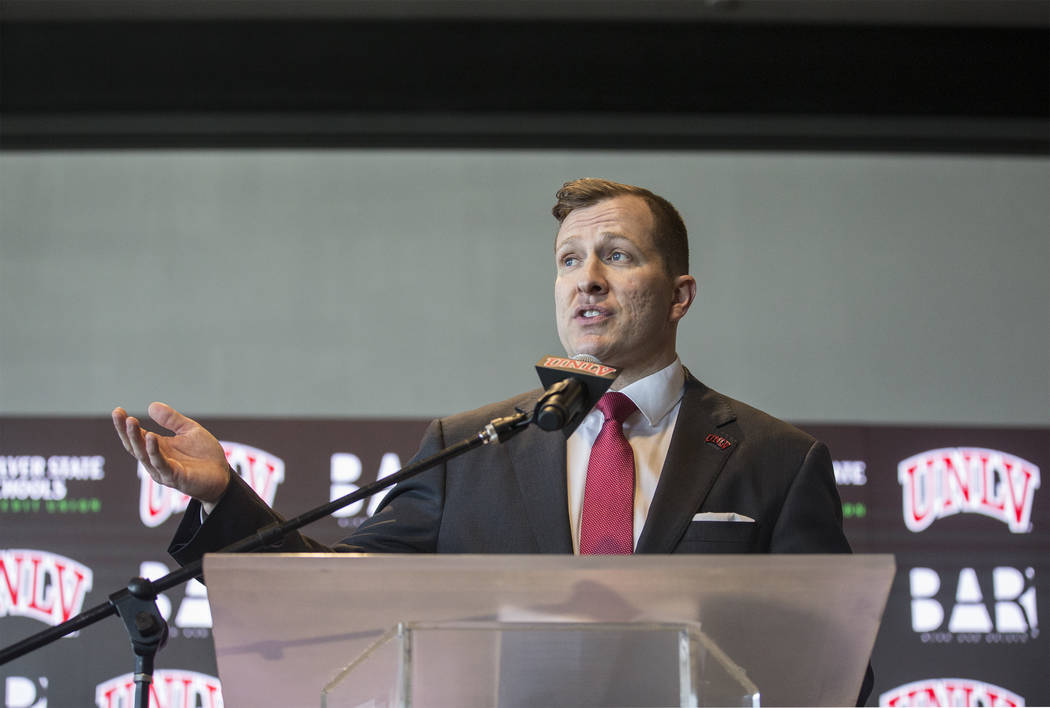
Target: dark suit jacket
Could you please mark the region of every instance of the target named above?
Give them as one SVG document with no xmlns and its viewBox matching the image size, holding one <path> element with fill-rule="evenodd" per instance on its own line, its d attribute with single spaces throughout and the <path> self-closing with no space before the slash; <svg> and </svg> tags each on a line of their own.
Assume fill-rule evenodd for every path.
<svg viewBox="0 0 1050 708">
<path fill-rule="evenodd" d="M 841 505 L 827 448 L 799 429 L 710 389 L 688 374 L 683 400 L 662 473 L 636 548 L 638 553 L 744 553 L 767 552 L 832 553 L 850 551 L 841 527 Z M 343 542 L 330 548 L 298 534 L 270 550 L 283 552 L 314 551 L 490 553 L 572 553 L 567 503 L 565 436 L 530 427 L 506 443 L 482 447 L 396 486 L 377 513 Z M 278 517 L 234 474 L 229 489 L 202 526 L 195 503 L 189 508 L 169 550 L 182 564 L 249 534 Z M 530 411 L 541 392 L 537 391 L 470 412 L 434 421 L 427 430 L 416 459 L 434 454 L 443 447 L 474 436 L 491 419 L 512 413 L 516 406 Z M 733 512 L 752 518 L 755 522 L 693 521 L 700 512 Z"/>
</svg>

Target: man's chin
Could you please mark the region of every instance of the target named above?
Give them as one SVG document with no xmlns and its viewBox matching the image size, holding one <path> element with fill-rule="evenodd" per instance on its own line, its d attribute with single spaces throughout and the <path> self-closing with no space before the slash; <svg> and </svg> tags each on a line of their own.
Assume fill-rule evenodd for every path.
<svg viewBox="0 0 1050 708">
<path fill-rule="evenodd" d="M 615 366 L 608 359 L 612 355 L 609 350 L 605 347 L 594 345 L 585 345 L 577 347 L 574 351 L 569 354 L 573 357 L 585 356 L 592 357 L 600 362 L 604 364 Z"/>
</svg>

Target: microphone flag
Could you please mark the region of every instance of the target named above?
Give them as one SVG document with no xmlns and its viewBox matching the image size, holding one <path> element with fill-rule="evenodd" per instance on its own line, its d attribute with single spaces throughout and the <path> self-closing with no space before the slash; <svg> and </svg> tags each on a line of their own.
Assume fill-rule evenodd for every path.
<svg viewBox="0 0 1050 708">
<path fill-rule="evenodd" d="M 556 356 L 544 356 L 536 365 L 537 373 L 546 391 L 537 404 L 535 410 L 535 422 L 541 428 L 548 431 L 562 430 L 567 438 L 609 388 L 620 372 L 616 367 L 605 365 L 590 355 L 578 355 L 574 357 Z"/>
</svg>

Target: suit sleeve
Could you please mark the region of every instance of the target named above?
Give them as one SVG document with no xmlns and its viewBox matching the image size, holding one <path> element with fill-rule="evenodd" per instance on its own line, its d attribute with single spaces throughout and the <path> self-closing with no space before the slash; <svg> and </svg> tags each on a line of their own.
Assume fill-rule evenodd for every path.
<svg viewBox="0 0 1050 708">
<path fill-rule="evenodd" d="M 771 536 L 770 551 L 774 553 L 850 553 L 851 549 L 842 529 L 842 508 L 834 477 L 832 461 L 826 446 L 819 442 L 814 442 L 804 458 L 787 491 Z"/>
<path fill-rule="evenodd" d="M 199 559 L 206 553 L 215 552 L 250 535 L 270 524 L 284 521 L 283 517 L 275 512 L 235 473 L 231 473 L 231 483 L 210 515 L 201 523 L 201 506 L 197 500 L 191 501 L 168 549 L 169 554 L 182 566 Z M 327 552 L 329 548 L 297 532 L 286 537 L 283 541 L 264 548 L 261 552 L 289 553 L 298 552 Z"/>
</svg>

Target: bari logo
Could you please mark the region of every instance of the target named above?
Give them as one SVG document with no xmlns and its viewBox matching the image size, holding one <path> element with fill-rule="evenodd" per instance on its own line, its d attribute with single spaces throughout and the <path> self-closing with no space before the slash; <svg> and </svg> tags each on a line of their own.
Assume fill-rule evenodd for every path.
<svg viewBox="0 0 1050 708">
<path fill-rule="evenodd" d="M 363 468 L 360 458 L 352 453 L 333 453 L 330 459 L 330 500 L 333 501 L 358 490 L 356 482 L 360 481 Z M 401 469 L 400 457 L 395 453 L 387 452 L 382 456 L 376 479 L 378 481 L 395 473 Z M 332 513 L 333 517 L 340 520 L 340 525 L 346 525 L 346 518 L 358 515 L 365 507 L 366 500 L 360 500 Z M 377 494 L 367 500 L 366 516 L 372 516 L 385 495 Z"/>
<path fill-rule="evenodd" d="M 1008 690 L 992 684 L 968 679 L 952 678 L 940 678 L 913 682 L 896 687 L 880 695 L 878 705 L 891 707 L 934 706 L 968 707 L 987 706 L 1025 706 L 1024 698 Z"/>
<path fill-rule="evenodd" d="M 224 450 L 228 463 L 267 504 L 273 504 L 277 487 L 284 479 L 285 469 L 283 460 L 266 451 L 235 442 L 219 441 Z M 155 482 L 140 463 L 136 470 L 141 481 L 139 508 L 141 522 L 150 528 L 159 526 L 174 514 L 183 512 L 191 499 L 187 496 Z"/>
<path fill-rule="evenodd" d="M 81 611 L 86 594 L 91 589 L 93 575 L 91 569 L 71 559 L 45 551 L 26 549 L 0 550 L 0 617 L 7 615 L 28 617 L 53 626 L 60 624 Z"/>
<path fill-rule="evenodd" d="M 216 677 L 192 671 L 174 670 L 156 670 L 153 674 L 153 682 L 150 687 L 149 704 L 150 708 L 183 708 L 187 706 L 197 706 L 201 708 L 222 708 L 224 704 L 222 698 L 220 682 Z M 114 678 L 97 685 L 95 698 L 98 708 L 135 708 L 135 687 L 133 674 L 129 673 Z"/>
<path fill-rule="evenodd" d="M 941 576 L 932 568 L 916 567 L 909 571 L 912 626 L 915 632 L 922 633 L 923 642 L 945 642 L 953 640 L 970 643 L 982 640 L 986 643 L 1011 643 L 1024 642 L 1039 635 L 1034 568 L 997 567 L 983 577 L 973 568 L 962 568 L 953 587 L 942 587 Z M 947 625 L 945 625 L 946 605 L 949 609 Z"/>
<path fill-rule="evenodd" d="M 4 684 L 4 708 L 47 708 L 47 697 L 48 679 L 45 675 L 34 678 L 30 677 L 13 675 L 6 677 Z"/>
<path fill-rule="evenodd" d="M 212 626 L 212 619 L 206 587 L 196 579 L 192 579 L 186 583 L 183 597 L 174 616 L 174 626 L 170 628 L 172 637 L 207 637 Z M 155 581 L 167 574 L 170 570 L 166 564 L 156 561 L 140 562 L 139 576 Z M 156 599 L 157 607 L 164 620 L 171 624 L 173 602 L 167 593 L 159 593 Z"/>
<path fill-rule="evenodd" d="M 944 448 L 922 452 L 898 463 L 898 478 L 903 490 L 903 508 L 905 524 L 910 531 L 918 533 L 929 527 L 935 520 L 960 513 L 977 513 L 1003 521 L 1013 533 L 1028 533 L 1032 530 L 1030 522 L 1035 491 L 1040 485 L 1040 469 L 1031 462 L 1004 452 L 981 448 Z"/>
</svg>

